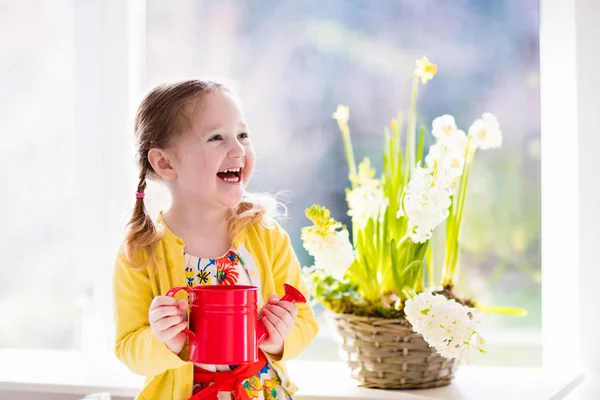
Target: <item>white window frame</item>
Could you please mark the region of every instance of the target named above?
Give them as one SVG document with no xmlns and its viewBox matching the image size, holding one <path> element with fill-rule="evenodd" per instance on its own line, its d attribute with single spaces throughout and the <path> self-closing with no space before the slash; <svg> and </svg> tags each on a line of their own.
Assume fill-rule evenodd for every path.
<svg viewBox="0 0 600 400">
<path fill-rule="evenodd" d="M 570 0 L 542 0 L 540 6 L 540 50 L 541 124 L 541 184 L 542 214 L 541 241 L 542 263 L 542 321 L 543 351 L 542 362 L 544 367 L 555 368 L 564 363 L 580 365 L 579 354 L 570 346 L 564 346 L 565 337 L 579 338 L 578 292 L 580 259 L 578 251 L 564 251 L 568 249 L 578 249 L 580 228 L 579 208 L 578 151 L 579 134 L 568 135 L 569 140 L 564 140 L 567 132 L 578 132 L 577 63 L 576 48 L 575 2 Z M 570 274 L 563 274 L 567 265 L 575 266 Z"/>
<path fill-rule="evenodd" d="M 598 241 L 600 237 L 600 192 L 598 184 L 600 137 L 597 130 L 600 125 L 600 77 L 597 72 L 600 68 L 600 26 L 597 21 L 600 16 L 600 2 L 586 0 L 540 0 L 541 137 L 542 173 L 542 318 L 543 350 L 542 365 L 547 370 L 561 370 L 584 371 L 585 382 L 576 395 L 580 398 L 595 398 L 600 390 L 600 366 L 598 359 L 600 352 L 600 313 L 598 309 L 597 285 L 600 281 L 600 269 L 598 265 Z"/>
</svg>

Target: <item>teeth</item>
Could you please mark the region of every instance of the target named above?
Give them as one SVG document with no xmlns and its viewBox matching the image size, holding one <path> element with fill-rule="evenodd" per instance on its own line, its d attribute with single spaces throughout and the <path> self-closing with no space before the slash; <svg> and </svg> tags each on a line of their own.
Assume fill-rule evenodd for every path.
<svg viewBox="0 0 600 400">
<path fill-rule="evenodd" d="M 227 182 L 234 183 L 240 182 L 240 179 L 238 178 L 222 178 L 223 180 Z"/>
<path fill-rule="evenodd" d="M 225 173 L 227 172 L 230 172 L 235 173 L 235 172 L 239 173 L 241 171 L 241 167 L 237 167 L 239 168 L 229 169 L 227 169 L 223 171 L 220 171 Z"/>
</svg>

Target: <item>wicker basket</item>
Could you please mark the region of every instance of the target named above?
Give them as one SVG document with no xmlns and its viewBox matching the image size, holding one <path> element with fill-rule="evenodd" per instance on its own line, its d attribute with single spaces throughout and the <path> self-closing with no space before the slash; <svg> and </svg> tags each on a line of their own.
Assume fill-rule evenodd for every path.
<svg viewBox="0 0 600 400">
<path fill-rule="evenodd" d="M 338 314 L 326 309 L 325 314 L 328 320 L 335 328 L 341 355 L 351 368 L 351 375 L 362 387 L 386 389 L 411 389 L 440 387 L 451 383 L 458 365 L 458 361 L 454 359 L 447 359 L 436 353 L 435 349 L 431 348 L 420 335 L 412 331 L 408 322 L 404 319 L 390 319 L 367 317 L 362 317 L 346 314 Z"/>
</svg>

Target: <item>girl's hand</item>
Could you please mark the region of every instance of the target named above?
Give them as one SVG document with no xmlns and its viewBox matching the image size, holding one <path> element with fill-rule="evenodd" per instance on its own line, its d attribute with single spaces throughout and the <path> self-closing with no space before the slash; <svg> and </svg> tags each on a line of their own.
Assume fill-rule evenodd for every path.
<svg viewBox="0 0 600 400">
<path fill-rule="evenodd" d="M 291 331 L 294 325 L 298 312 L 298 308 L 296 304 L 285 301 L 280 301 L 276 294 L 270 296 L 268 303 L 261 309 L 262 320 L 268 333 L 268 336 L 259 347 L 265 352 L 277 356 L 281 356 L 283 352 L 284 340 Z"/>
<path fill-rule="evenodd" d="M 179 354 L 185 345 L 186 337 L 182 330 L 187 327 L 187 311 L 188 303 L 184 300 L 178 300 L 172 297 L 166 296 L 156 296 L 153 300 L 150 306 L 149 313 L 149 319 L 152 330 L 157 337 L 175 354 Z"/>
</svg>

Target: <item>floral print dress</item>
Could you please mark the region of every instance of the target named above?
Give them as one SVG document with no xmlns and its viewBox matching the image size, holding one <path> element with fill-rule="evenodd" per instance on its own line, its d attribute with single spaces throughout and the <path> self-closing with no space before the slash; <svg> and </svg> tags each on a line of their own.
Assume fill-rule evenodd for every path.
<svg viewBox="0 0 600 400">
<path fill-rule="evenodd" d="M 185 273 L 189 287 L 201 285 L 252 285 L 250 277 L 243 261 L 237 252 L 230 250 L 224 256 L 214 259 L 204 259 L 185 253 Z M 271 365 L 267 364 L 258 374 L 243 381 L 243 385 L 250 400 L 287 400 L 292 398 L 282 386 L 281 380 Z M 231 366 L 196 364 L 197 366 L 209 371 L 226 371 L 233 370 L 236 366 Z M 220 391 L 214 400 L 235 400 L 234 394 Z M 195 394 L 211 383 L 194 382 L 193 394 Z"/>
</svg>

